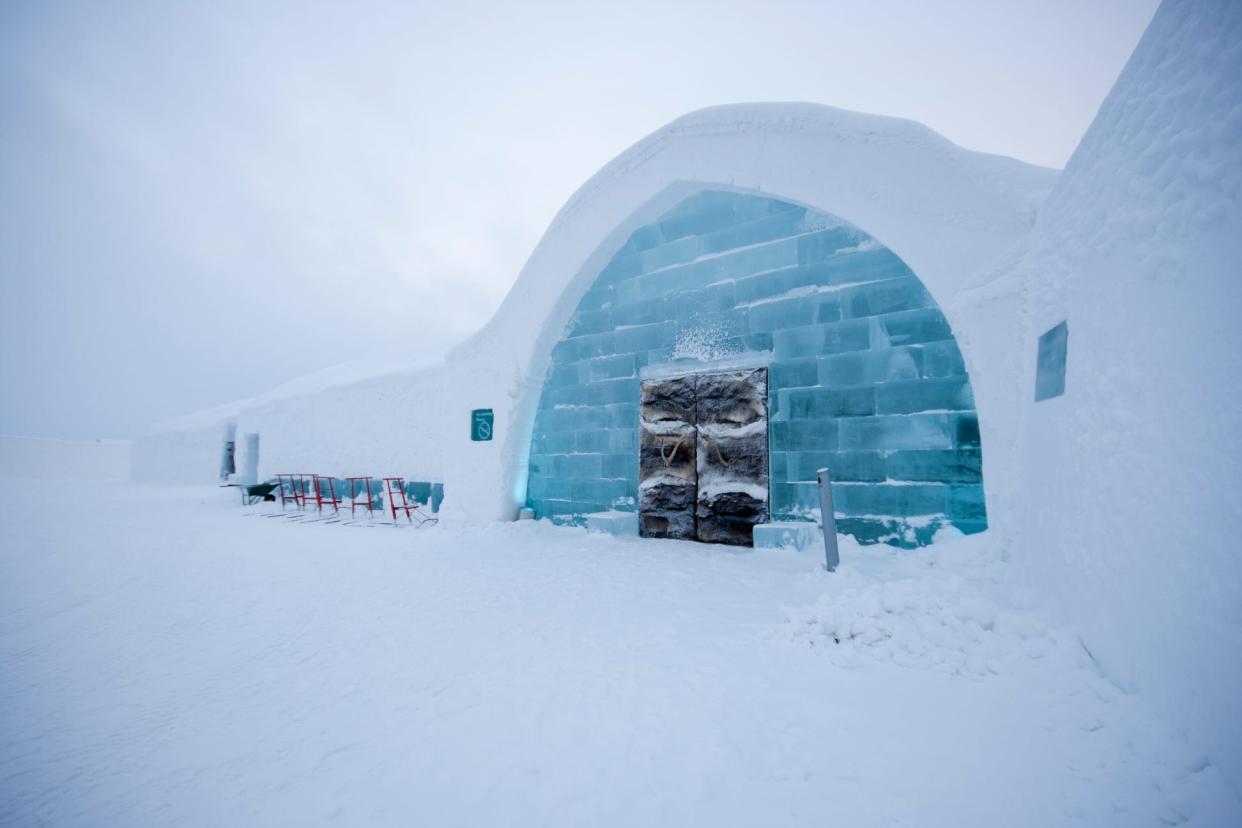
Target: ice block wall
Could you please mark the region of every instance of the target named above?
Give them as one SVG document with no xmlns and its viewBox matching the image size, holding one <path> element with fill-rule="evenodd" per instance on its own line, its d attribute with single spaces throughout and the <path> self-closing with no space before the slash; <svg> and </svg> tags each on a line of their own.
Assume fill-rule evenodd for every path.
<svg viewBox="0 0 1242 828">
<path fill-rule="evenodd" d="M 656 366 L 695 368 L 706 362 L 752 357 L 768 363 L 770 374 L 772 518 L 813 520 L 818 504 L 814 472 L 825 465 L 832 469 L 840 529 L 866 542 L 882 541 L 904 546 L 925 544 L 946 523 L 970 533 L 986 527 L 979 431 L 969 379 L 950 326 L 918 277 L 889 248 L 842 220 L 780 200 L 710 190 L 689 197 L 655 221 L 637 229 L 600 272 L 554 350 L 533 426 L 527 497 L 537 516 L 578 523 L 590 512 L 637 509 L 639 373 Z"/>
</svg>

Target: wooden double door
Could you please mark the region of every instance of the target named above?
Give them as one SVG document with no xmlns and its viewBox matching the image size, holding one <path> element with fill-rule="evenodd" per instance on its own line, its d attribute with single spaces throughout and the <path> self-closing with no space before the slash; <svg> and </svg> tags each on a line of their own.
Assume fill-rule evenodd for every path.
<svg viewBox="0 0 1242 828">
<path fill-rule="evenodd" d="M 769 447 L 766 367 L 727 372 L 694 374 L 644 381 L 641 386 L 639 500 L 640 534 L 645 537 L 677 538 L 747 546 L 752 545 L 752 527 L 769 519 Z"/>
</svg>

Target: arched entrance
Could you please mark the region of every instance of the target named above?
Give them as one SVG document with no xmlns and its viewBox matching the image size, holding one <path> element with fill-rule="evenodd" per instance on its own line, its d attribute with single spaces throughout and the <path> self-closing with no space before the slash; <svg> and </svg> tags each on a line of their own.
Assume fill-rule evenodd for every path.
<svg viewBox="0 0 1242 828">
<path fill-rule="evenodd" d="M 527 501 L 540 517 L 576 523 L 592 512 L 640 510 L 640 456 L 643 379 L 743 368 L 765 373 L 769 458 L 766 479 L 748 483 L 768 488 L 767 518 L 811 519 L 818 504 L 814 472 L 825 465 L 833 470 L 839 528 L 865 542 L 922 545 L 946 523 L 970 533 L 986 527 L 979 432 L 969 377 L 949 324 L 919 278 L 894 253 L 861 230 L 837 218 L 777 199 L 715 190 L 696 193 L 636 231 L 600 271 L 552 353 L 531 436 Z"/>
</svg>

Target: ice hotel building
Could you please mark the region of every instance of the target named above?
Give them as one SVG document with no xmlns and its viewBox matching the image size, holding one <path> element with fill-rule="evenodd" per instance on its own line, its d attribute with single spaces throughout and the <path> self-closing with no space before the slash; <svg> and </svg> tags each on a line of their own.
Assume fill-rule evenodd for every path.
<svg viewBox="0 0 1242 828">
<path fill-rule="evenodd" d="M 1205 741 L 1240 785 L 1242 585 L 1236 538 L 1242 537 L 1242 442 L 1236 422 L 1242 399 L 1242 293 L 1235 264 L 1242 260 L 1242 3 L 1164 2 L 1063 172 L 964 150 L 916 123 L 806 104 L 731 105 L 688 114 L 639 142 L 589 179 L 554 218 L 494 319 L 441 362 L 365 377 L 319 377 L 159 427 L 133 442 L 133 471 L 137 479 L 213 480 L 225 426 L 261 435 L 259 474 L 311 470 L 342 475 L 395 473 L 442 488 L 444 525 L 513 519 L 523 507 L 557 521 L 582 522 L 604 512 L 635 533 L 746 544 L 752 524 L 814 520 L 814 471 L 832 469 L 839 527 L 864 542 L 927 545 L 944 526 L 968 533 L 988 530 L 1034 591 L 1073 620 L 1103 671 L 1124 687 L 1141 687 L 1172 719 Z M 356 411 L 367 411 L 367 429 L 341 427 Z"/>
<path fill-rule="evenodd" d="M 343 475 L 381 459 L 330 415 L 314 425 L 316 405 L 336 408 L 328 397 L 390 385 L 395 392 L 366 404 L 388 424 L 418 421 L 418 428 L 376 428 L 413 444 L 401 474 L 444 484 L 447 510 L 474 519 L 512 519 L 523 506 L 555 521 L 580 523 L 599 513 L 634 513 L 627 525 L 643 534 L 750 544 L 752 524 L 816 517 L 816 469 L 832 469 L 840 528 L 865 542 L 923 545 L 945 524 L 970 533 L 988 526 L 987 471 L 1006 458 L 1006 441 L 988 439 L 986 412 L 1021 405 L 997 353 L 975 356 L 966 343 L 988 339 L 998 319 L 960 306 L 971 275 L 1027 233 L 1057 174 L 1012 160 L 968 152 L 914 123 L 811 105 L 725 106 L 688 115 L 639 143 L 592 178 L 556 217 L 493 322 L 439 366 L 240 406 L 217 417 L 261 436 L 263 473 L 312 466 Z M 196 472 L 205 480 L 212 472 L 222 423 L 209 422 Z M 159 463 L 183 462 L 178 452 L 160 452 Z M 157 458 L 138 458 L 139 475 Z M 485 416 L 486 440 L 474 425 Z M 402 384 L 425 393 L 400 394 Z"/>
</svg>

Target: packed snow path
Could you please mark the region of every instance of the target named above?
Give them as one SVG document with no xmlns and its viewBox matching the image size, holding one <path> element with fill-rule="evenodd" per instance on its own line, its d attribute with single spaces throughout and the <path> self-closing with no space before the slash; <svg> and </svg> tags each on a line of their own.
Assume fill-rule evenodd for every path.
<svg viewBox="0 0 1242 828">
<path fill-rule="evenodd" d="M 950 541 L 918 554 L 843 546 L 843 571 L 829 577 L 815 555 L 605 537 L 535 524 L 498 525 L 487 531 L 364 529 L 243 516 L 232 490 L 118 485 L 61 507 L 59 485 L 5 482 L 0 547 L 0 825 L 159 825 L 395 824 L 408 825 L 911 825 L 996 826 L 1238 824 L 1239 803 L 1207 760 L 1149 716 L 1141 698 L 1110 685 L 1070 631 L 1048 628 L 1004 599 L 1006 575 L 984 536 Z"/>
</svg>

